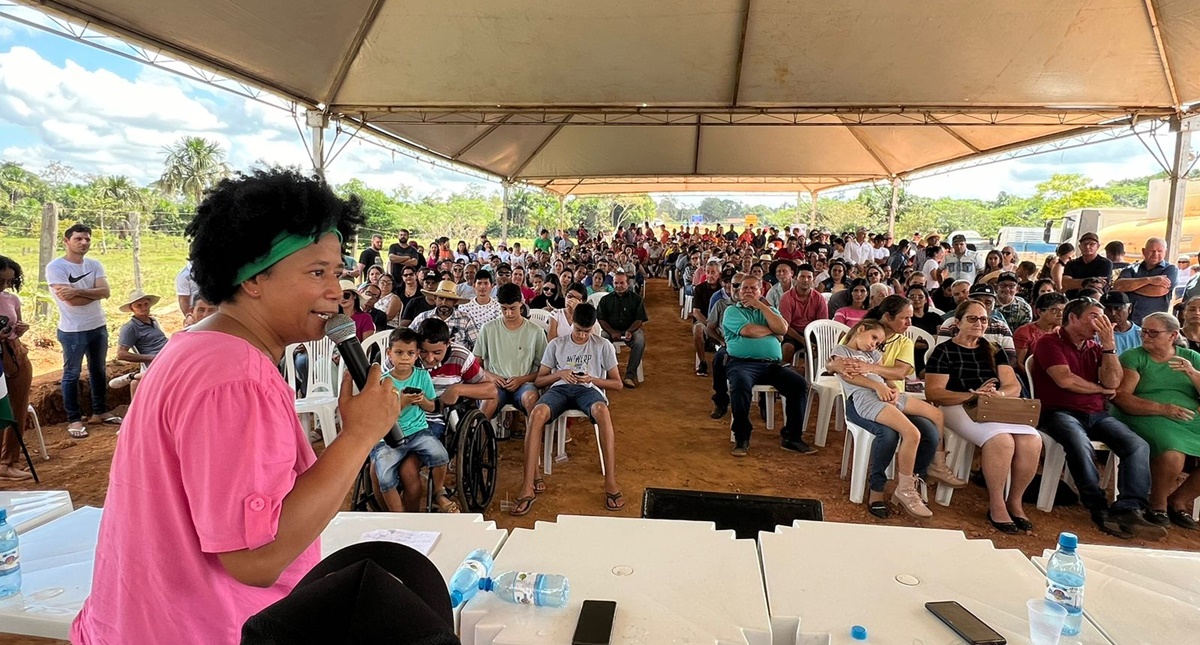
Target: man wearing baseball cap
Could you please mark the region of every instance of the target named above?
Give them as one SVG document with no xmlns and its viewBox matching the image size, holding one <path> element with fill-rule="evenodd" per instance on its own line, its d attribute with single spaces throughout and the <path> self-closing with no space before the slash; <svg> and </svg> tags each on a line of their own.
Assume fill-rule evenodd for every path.
<svg viewBox="0 0 1200 645">
<path fill-rule="evenodd" d="M 1108 288 L 1112 275 L 1113 266 L 1109 259 L 1099 254 L 1100 242 L 1096 232 L 1087 232 L 1079 237 L 1079 246 L 1080 256 L 1067 262 L 1063 273 L 1062 286 L 1068 298 L 1075 298 L 1082 287 L 1083 280 L 1089 278 L 1098 278 L 1102 280 L 1104 288 Z"/>
<path fill-rule="evenodd" d="M 958 280 L 965 280 L 973 284 L 978 273 L 980 263 L 976 252 L 967 249 L 965 234 L 955 234 L 952 239 L 952 251 L 946 255 L 942 263 L 942 279 L 951 278 Z"/>
<path fill-rule="evenodd" d="M 968 295 L 969 299 L 980 303 L 987 309 L 989 316 L 989 321 L 984 333 L 984 338 L 1004 350 L 1008 356 L 1010 364 L 1015 362 L 1016 354 L 1015 345 L 1012 332 L 1008 325 L 995 309 L 996 297 L 996 291 L 992 286 L 982 282 L 970 288 Z M 940 344 L 954 337 L 958 332 L 958 322 L 952 315 L 938 330 L 936 344 Z"/>
<path fill-rule="evenodd" d="M 1015 330 L 1033 320 L 1032 310 L 1029 304 L 1017 295 L 1020 280 L 1015 273 L 1003 272 L 997 279 L 995 287 L 997 296 L 997 310 L 1008 325 L 1011 330 Z"/>
<path fill-rule="evenodd" d="M 1113 323 L 1116 349 L 1118 356 L 1128 350 L 1142 345 L 1141 328 L 1130 320 L 1131 308 L 1130 300 L 1125 293 L 1117 291 L 1110 291 L 1101 298 L 1105 316 Z"/>
</svg>

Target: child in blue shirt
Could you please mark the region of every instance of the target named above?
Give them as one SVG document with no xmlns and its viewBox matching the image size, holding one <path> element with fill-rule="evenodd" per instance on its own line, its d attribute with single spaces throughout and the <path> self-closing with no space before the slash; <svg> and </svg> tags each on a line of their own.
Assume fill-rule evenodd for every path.
<svg viewBox="0 0 1200 645">
<path fill-rule="evenodd" d="M 401 392 L 401 411 L 397 423 L 405 437 L 399 446 L 394 448 L 381 441 L 372 451 L 370 456 L 386 506 L 393 512 L 420 508 L 421 490 L 403 491 L 404 500 L 397 493 L 400 463 L 411 453 L 417 455 L 422 463 L 430 469 L 433 489 L 438 491 L 437 505 L 442 512 L 459 513 L 458 505 L 446 496 L 443 487 L 449 456 L 441 441 L 430 431 L 426 413 L 435 410 L 435 395 L 433 382 L 428 372 L 422 369 L 416 369 L 419 335 L 408 327 L 393 330 L 389 338 L 388 357 L 393 367 L 386 375 Z"/>
</svg>

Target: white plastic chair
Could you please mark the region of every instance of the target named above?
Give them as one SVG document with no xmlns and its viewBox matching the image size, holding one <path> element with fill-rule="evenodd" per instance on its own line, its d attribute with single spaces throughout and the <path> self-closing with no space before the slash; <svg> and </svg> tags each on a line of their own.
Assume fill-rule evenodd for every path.
<svg viewBox="0 0 1200 645">
<path fill-rule="evenodd" d="M 685 295 L 683 306 L 681 309 L 681 319 L 686 319 L 690 317 L 691 312 L 692 308 L 693 296 L 689 295 Z"/>
<path fill-rule="evenodd" d="M 683 287 L 681 286 L 679 290 L 679 304 L 681 307 L 684 305 L 685 295 L 685 291 Z"/>
<path fill-rule="evenodd" d="M 919 340 L 924 341 L 927 346 L 924 357 L 924 363 L 927 365 L 936 343 L 935 338 L 927 332 L 915 326 L 911 326 L 906 330 L 905 335 L 915 343 Z"/>
<path fill-rule="evenodd" d="M 551 312 L 544 310 L 539 310 L 531 309 L 529 312 L 529 321 L 535 324 L 545 332 L 548 333 L 550 326 L 554 316 Z"/>
<path fill-rule="evenodd" d="M 804 332 L 806 348 L 806 377 L 809 387 L 804 421 L 802 427 L 807 428 L 814 397 L 819 397 L 819 409 L 815 435 L 815 445 L 825 446 L 830 423 L 836 404 L 841 404 L 844 411 L 844 400 L 840 381 L 834 375 L 821 375 L 835 345 L 849 329 L 846 325 L 833 320 L 820 320 L 809 323 Z M 844 428 L 844 413 L 837 416 L 837 423 Z"/>
<path fill-rule="evenodd" d="M 844 419 L 846 431 L 840 475 L 842 479 L 846 479 L 848 470 L 850 477 L 850 501 L 859 505 L 864 501 L 867 487 L 872 445 L 875 438 L 873 434 L 848 418 Z M 838 395 L 845 401 L 845 396 L 841 381 L 835 375 L 834 379 L 838 381 Z M 894 456 L 887 472 L 889 478 L 894 475 Z"/>
<path fill-rule="evenodd" d="M 567 411 L 555 419 L 545 425 L 543 439 L 543 472 L 548 475 L 552 473 L 552 465 L 555 460 L 566 461 L 567 418 L 582 418 L 590 420 L 584 412 L 572 409 Z M 606 474 L 605 470 L 603 451 L 600 441 L 598 424 L 593 424 L 594 433 L 599 456 L 602 475 Z M 552 449 L 556 446 L 557 457 L 552 456 Z"/>
<path fill-rule="evenodd" d="M 31 418 L 39 441 L 41 455 L 45 461 L 50 459 L 46 446 L 42 430 L 38 416 L 34 407 L 31 404 L 27 407 L 29 420 Z"/>
<path fill-rule="evenodd" d="M 775 396 L 779 395 L 784 408 L 784 422 L 786 425 L 786 397 L 782 396 L 774 387 L 767 385 L 754 385 L 751 391 L 751 406 L 757 405 L 759 395 L 765 396 L 765 422 L 768 430 L 775 430 L 774 403 Z M 730 442 L 736 442 L 732 427 L 732 418 L 730 424 Z"/>
<path fill-rule="evenodd" d="M 298 415 L 311 414 L 316 418 L 326 448 L 336 438 L 337 432 L 336 425 L 339 382 L 336 377 L 341 371 L 341 367 L 335 364 L 333 359 L 335 347 L 328 337 L 320 340 L 304 343 L 308 358 L 308 363 L 305 396 L 295 401 L 295 410 Z M 284 357 L 285 377 L 289 386 L 295 390 L 296 384 L 295 350 L 300 346 L 294 344 L 287 347 Z"/>
<path fill-rule="evenodd" d="M 926 310 L 935 314 L 939 316 L 944 316 L 945 312 L 931 305 L 927 305 Z"/>
<path fill-rule="evenodd" d="M 1036 507 L 1043 512 L 1052 512 L 1058 481 L 1066 476 L 1068 484 L 1074 488 L 1066 462 L 1065 449 L 1045 432 L 1038 430 L 1043 442 L 1044 456 L 1041 479 Z M 1106 490 L 1111 478 L 1113 489 L 1113 498 L 1117 496 L 1117 475 L 1119 464 L 1119 457 L 1102 442 L 1092 441 L 1093 450 L 1101 450 L 1110 452 L 1100 480 L 1100 487 Z M 1031 354 L 1025 361 L 1026 374 L 1033 375 L 1034 358 Z M 1029 380 L 1030 396 L 1036 398 L 1032 377 Z"/>
<path fill-rule="evenodd" d="M 602 291 L 598 291 L 588 296 L 588 303 L 595 307 L 598 307 L 600 302 L 605 296 L 610 295 L 606 292 Z"/>
</svg>

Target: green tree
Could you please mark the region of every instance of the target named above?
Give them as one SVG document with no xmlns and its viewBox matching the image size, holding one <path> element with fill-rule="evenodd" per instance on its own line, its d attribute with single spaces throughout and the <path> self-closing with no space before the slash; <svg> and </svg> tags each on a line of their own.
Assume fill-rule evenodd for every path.
<svg viewBox="0 0 1200 645">
<path fill-rule="evenodd" d="M 1048 180 L 1037 184 L 1034 198 L 1040 205 L 1039 214 L 1042 220 L 1060 218 L 1068 211 L 1081 208 L 1103 207 L 1116 205 L 1113 196 L 1104 190 L 1090 185 L 1090 180 L 1081 174 L 1053 174 Z"/>
<path fill-rule="evenodd" d="M 199 204 L 203 193 L 230 174 L 230 166 L 225 162 L 226 154 L 223 148 L 216 142 L 199 137 L 184 137 L 172 145 L 164 148 L 165 155 L 163 172 L 156 186 L 167 195 L 181 194 L 189 199 L 193 205 Z"/>
</svg>

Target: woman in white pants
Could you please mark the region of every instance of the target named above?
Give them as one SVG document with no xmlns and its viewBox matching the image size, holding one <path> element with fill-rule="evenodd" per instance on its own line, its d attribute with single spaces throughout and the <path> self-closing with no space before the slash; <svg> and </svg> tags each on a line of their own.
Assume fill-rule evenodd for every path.
<svg viewBox="0 0 1200 645">
<path fill-rule="evenodd" d="M 982 449 L 982 464 L 989 497 L 988 521 L 998 530 L 1008 534 L 1032 530 L 1032 524 L 1023 511 L 1022 498 L 1037 469 L 1041 450 L 1041 439 L 1035 428 L 1024 425 L 990 422 L 978 423 L 970 419 L 962 405 L 978 397 L 1020 397 L 1021 387 L 1004 351 L 983 338 L 990 317 L 987 309 L 977 301 L 965 300 L 955 311 L 959 332 L 948 341 L 936 347 L 926 368 L 926 399 L 942 408 L 946 427 Z M 1005 498 L 1004 487 L 1011 476 L 1009 494 Z"/>
</svg>

